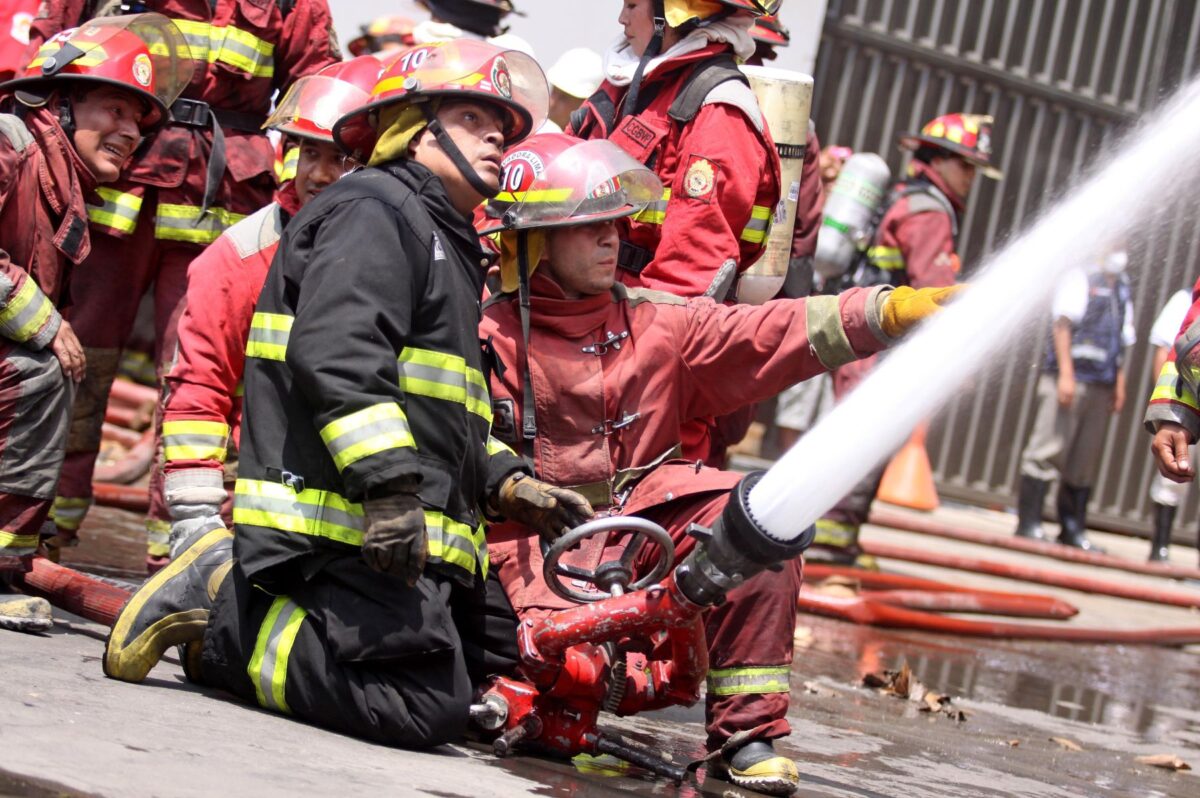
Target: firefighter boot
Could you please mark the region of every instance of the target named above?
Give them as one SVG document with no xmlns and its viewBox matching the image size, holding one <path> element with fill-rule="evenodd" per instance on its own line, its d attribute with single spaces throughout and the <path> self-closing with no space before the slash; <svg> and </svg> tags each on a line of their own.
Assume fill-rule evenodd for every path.
<svg viewBox="0 0 1200 798">
<path fill-rule="evenodd" d="M 134 594 L 119 615 L 107 639 L 103 663 L 104 673 L 111 678 L 132 682 L 142 681 L 168 648 L 175 645 L 185 645 L 202 639 L 217 590 L 233 566 L 232 533 L 221 527 L 215 530 L 195 534 L 171 563 L 145 582 Z"/>
<path fill-rule="evenodd" d="M 1168 561 L 1172 526 L 1177 511 L 1177 507 L 1155 503 L 1154 527 L 1152 541 L 1148 561 L 1153 562 L 1163 562 Z"/>
<path fill-rule="evenodd" d="M 1035 540 L 1045 540 L 1045 533 L 1041 523 L 1043 505 L 1048 486 L 1048 482 L 1026 475 L 1022 475 L 1019 488 L 1018 501 L 1018 524 L 1014 535 Z"/>
<path fill-rule="evenodd" d="M 1086 523 L 1087 505 L 1091 490 L 1090 487 L 1073 487 L 1064 482 L 1059 485 L 1057 505 L 1061 529 L 1057 542 L 1087 551 L 1103 553 L 1102 549 L 1089 541 L 1086 536 Z"/>
<path fill-rule="evenodd" d="M 22 632 L 35 633 L 47 631 L 53 626 L 51 606 L 45 599 L 27 596 L 8 592 L 0 577 L 0 629 Z"/>
<path fill-rule="evenodd" d="M 722 758 L 729 781 L 738 786 L 771 795 L 791 795 L 799 786 L 798 769 L 792 760 L 775 752 L 771 740 L 755 739 L 731 752 L 726 752 Z"/>
</svg>

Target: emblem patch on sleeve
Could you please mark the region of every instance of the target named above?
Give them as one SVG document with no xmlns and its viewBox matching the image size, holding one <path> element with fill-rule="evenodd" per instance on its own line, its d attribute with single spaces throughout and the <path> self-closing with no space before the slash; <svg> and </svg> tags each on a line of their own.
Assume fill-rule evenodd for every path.
<svg viewBox="0 0 1200 798">
<path fill-rule="evenodd" d="M 698 156 L 690 156 L 684 179 L 684 189 L 689 197 L 706 202 L 710 202 L 715 189 L 716 177 L 716 170 L 713 162 Z"/>
</svg>

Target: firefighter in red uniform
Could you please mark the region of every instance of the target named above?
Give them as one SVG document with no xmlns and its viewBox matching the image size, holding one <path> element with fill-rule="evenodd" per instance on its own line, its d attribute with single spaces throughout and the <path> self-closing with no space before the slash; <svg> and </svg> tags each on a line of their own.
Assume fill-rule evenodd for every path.
<svg viewBox="0 0 1200 798">
<path fill-rule="evenodd" d="M 661 197 L 637 215 L 621 222 L 620 280 L 626 285 L 668 291 L 684 297 L 708 296 L 720 301 L 734 298 L 736 278 L 759 258 L 767 245 L 771 212 L 780 198 L 780 168 L 775 148 L 755 96 L 736 64 L 756 52 L 749 32 L 756 15 L 774 12 L 780 3 L 755 0 L 635 0 L 623 3 L 620 18 L 627 38 L 604 54 L 605 80 L 600 89 L 574 114 L 568 132 L 586 139 L 608 138 L 657 174 L 665 187 Z M 684 455 L 695 459 L 723 461 L 724 447 L 711 420 L 696 420 L 684 432 Z"/>
<path fill-rule="evenodd" d="M 230 525 L 228 515 L 220 513 L 222 505 L 228 506 L 224 464 L 231 443 L 236 451 L 241 415 L 240 387 L 254 308 L 284 228 L 301 207 L 355 165 L 333 142 L 332 127 L 339 117 L 367 104 L 384 63 L 371 54 L 325 68 L 294 83 L 265 126 L 278 131 L 299 150 L 296 176 L 276 192 L 275 201 L 225 231 L 190 267 L 186 301 L 179 325 L 179 348 L 175 364 L 167 377 L 162 408 L 165 467 L 165 497 L 171 520 L 171 542 L 185 540 L 193 531 Z M 168 541 L 165 535 L 155 542 L 167 552 Z"/>
<path fill-rule="evenodd" d="M 168 108 L 191 77 L 192 61 L 177 54 L 184 37 L 170 21 L 156 13 L 112 18 L 86 28 L 64 32 L 45 45 L 19 78 L 4 85 L 6 113 L 0 115 L 0 430 L 0 595 L 9 574 L 27 570 L 51 505 L 62 462 L 74 385 L 83 378 L 88 365 L 81 345 L 56 306 L 77 293 L 72 278 L 91 247 L 84 200 L 100 183 L 114 181 L 142 137 L 167 120 Z M 0 596 L 0 628 L 43 630 L 52 622 L 45 600 Z"/>
<path fill-rule="evenodd" d="M 961 268 L 956 243 L 967 196 L 978 171 L 998 181 L 1003 175 L 992 163 L 991 116 L 955 113 L 937 117 L 924 126 L 919 133 L 900 136 L 900 147 L 914 152 L 908 178 L 896 184 L 887 200 L 873 240 L 864 261 L 856 265 L 847 277 L 857 286 L 881 285 L 931 287 L 953 285 Z M 854 560 L 858 555 L 858 535 L 861 524 L 865 522 L 884 470 L 885 462 L 860 482 L 851 493 L 817 523 L 817 550 L 837 560 Z M 845 396 L 864 379 L 875 365 L 874 357 L 838 369 L 833 375 L 835 400 Z"/>
<path fill-rule="evenodd" d="M 541 134 L 508 152 L 501 192 L 489 205 L 490 230 L 502 229 L 502 291 L 486 302 L 480 336 L 493 348 L 497 365 L 492 371 L 493 435 L 533 461 L 538 478 L 585 495 L 598 511 L 644 516 L 668 528 L 684 555 L 693 543 L 686 533 L 691 523 L 712 524 L 741 476 L 679 460 L 681 424 L 689 419 L 723 413 L 772 395 L 785 386 L 878 351 L 936 305 L 932 292 L 892 294 L 892 288 L 854 289 L 839 296 L 772 302 L 760 307 L 717 304 L 707 298 L 686 299 L 617 282 L 618 222 L 661 196 L 661 184 L 648 169 L 608 141 L 584 142 L 564 134 Z M 773 751 L 771 740 L 787 735 L 788 686 L 800 568 L 799 563 L 776 572 L 764 572 L 736 590 L 706 619 L 711 663 L 707 694 L 707 747 L 722 752 L 730 776 L 737 784 L 768 792 L 791 793 L 799 780 L 794 763 Z M 535 531 L 508 522 L 488 530 L 490 556 L 518 615 L 567 607 L 544 583 Z M 567 555 L 571 564 L 587 568 L 609 558 L 599 544 Z M 644 575 L 655 565 L 643 555 L 636 567 Z"/>
<path fill-rule="evenodd" d="M 59 491 L 52 514 L 58 532 L 48 543 L 48 553 L 76 541 L 78 529 L 92 501 L 91 479 L 99 444 L 105 404 L 121 351 L 129 335 L 141 297 L 153 283 L 159 374 L 166 372 L 174 349 L 176 312 L 185 290 L 188 264 L 228 226 L 269 203 L 274 191 L 272 146 L 261 129 L 276 90 L 286 90 L 295 79 L 340 60 L 326 0 L 154 0 L 141 4 L 172 19 L 182 31 L 198 68 L 183 98 L 172 104 L 170 124 L 145 144 L 116 185 L 102 189 L 88 212 L 94 234 L 92 252 L 76 283 L 75 296 L 84 298 L 73 307 L 70 318 L 89 358 L 88 374 L 77 394 Z M 36 45 L 58 31 L 91 17 L 96 4 L 87 0 L 45 0 L 32 27 L 32 43 Z"/>
</svg>

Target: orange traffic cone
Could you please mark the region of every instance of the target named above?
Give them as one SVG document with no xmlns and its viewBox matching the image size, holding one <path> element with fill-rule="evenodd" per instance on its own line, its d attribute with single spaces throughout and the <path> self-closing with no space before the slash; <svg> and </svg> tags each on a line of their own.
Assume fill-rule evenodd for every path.
<svg viewBox="0 0 1200 798">
<path fill-rule="evenodd" d="M 910 438 L 890 462 L 882 477 L 877 498 L 888 503 L 913 509 L 931 511 L 940 505 L 925 444 L 928 423 L 921 423 L 914 431 Z"/>
</svg>

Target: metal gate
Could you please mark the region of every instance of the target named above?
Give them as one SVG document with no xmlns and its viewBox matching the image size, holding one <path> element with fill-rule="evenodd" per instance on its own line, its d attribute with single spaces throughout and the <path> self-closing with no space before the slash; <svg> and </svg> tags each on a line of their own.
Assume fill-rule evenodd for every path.
<svg viewBox="0 0 1200 798">
<path fill-rule="evenodd" d="M 816 66 L 814 117 L 823 144 L 842 144 L 883 155 L 897 175 L 902 164 L 895 138 L 939 114 L 960 111 L 992 114 L 997 120 L 993 137 L 1005 181 L 978 180 L 969 200 L 960 246 L 966 271 L 1028 222 L 1082 170 L 1086 170 L 1110 137 L 1125 130 L 1185 77 L 1195 75 L 1200 47 L 1200 3 L 1184 0 L 830 0 Z M 1171 293 L 1192 285 L 1200 271 L 1196 213 L 1190 202 L 1165 209 L 1152 228 L 1130 245 L 1138 342 L 1129 352 L 1127 404 L 1110 422 L 1090 519 L 1093 526 L 1144 533 L 1149 527 L 1147 490 L 1153 471 L 1141 418 L 1153 381 L 1148 331 Z M 935 419 L 928 447 L 942 495 L 990 506 L 1011 504 L 1021 451 L 1032 423 L 1037 369 L 1048 331 L 1048 318 L 1035 333 L 1014 344 L 1016 351 Z M 1198 500 L 1192 495 L 1182 513 L 1190 539 Z"/>
</svg>

